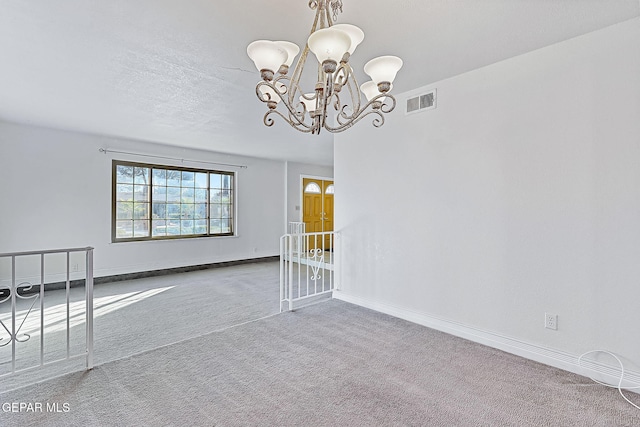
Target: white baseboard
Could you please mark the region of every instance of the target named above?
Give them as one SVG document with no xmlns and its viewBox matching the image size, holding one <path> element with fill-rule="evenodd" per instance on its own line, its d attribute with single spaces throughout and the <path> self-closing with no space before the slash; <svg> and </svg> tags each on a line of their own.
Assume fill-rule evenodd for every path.
<svg viewBox="0 0 640 427">
<path fill-rule="evenodd" d="M 611 384 L 618 384 L 621 372 L 619 367 L 588 361 L 586 357 L 578 366 L 578 356 L 557 350 L 525 342 L 514 338 L 483 330 L 453 321 L 417 312 L 389 304 L 370 300 L 335 290 L 333 294 L 333 298 L 380 312 L 475 342 L 551 366 L 584 376 L 596 378 L 601 381 Z M 625 368 L 623 387 L 637 387 L 640 383 L 640 373 L 629 371 Z M 639 389 L 633 390 L 638 394 Z"/>
</svg>

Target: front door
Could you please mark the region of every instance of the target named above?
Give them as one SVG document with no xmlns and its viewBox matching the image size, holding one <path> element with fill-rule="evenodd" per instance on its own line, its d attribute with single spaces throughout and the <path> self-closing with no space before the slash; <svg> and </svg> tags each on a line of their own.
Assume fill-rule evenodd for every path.
<svg viewBox="0 0 640 427">
<path fill-rule="evenodd" d="M 302 220 L 305 224 L 305 232 L 310 233 L 333 231 L 333 181 L 310 178 L 303 178 L 303 216 Z M 326 236 L 324 245 L 321 240 L 310 238 L 306 249 L 314 249 L 317 247 L 322 247 L 326 250 L 330 250 L 331 242 L 330 237 Z"/>
</svg>

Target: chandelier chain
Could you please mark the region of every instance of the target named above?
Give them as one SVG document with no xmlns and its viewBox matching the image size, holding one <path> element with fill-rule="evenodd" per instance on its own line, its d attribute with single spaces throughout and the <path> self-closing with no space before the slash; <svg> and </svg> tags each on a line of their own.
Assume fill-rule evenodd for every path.
<svg viewBox="0 0 640 427">
<path fill-rule="evenodd" d="M 333 20 L 336 21 L 337 19 L 338 13 L 342 13 L 343 4 L 342 0 L 331 0 L 331 5 L 333 16 Z"/>
<path fill-rule="evenodd" d="M 338 14 L 343 12 L 343 0 L 328 0 L 332 11 L 332 15 L 333 21 L 337 21 Z M 318 9 L 319 3 L 323 0 L 309 0 L 308 5 L 312 10 Z"/>
</svg>

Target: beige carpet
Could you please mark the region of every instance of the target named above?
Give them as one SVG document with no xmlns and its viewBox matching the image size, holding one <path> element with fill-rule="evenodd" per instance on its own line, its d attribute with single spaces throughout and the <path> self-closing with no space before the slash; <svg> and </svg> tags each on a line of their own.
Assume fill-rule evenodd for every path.
<svg viewBox="0 0 640 427">
<path fill-rule="evenodd" d="M 623 401 L 615 390 L 592 384 L 590 380 L 392 317 L 338 301 L 333 300 L 291 312 L 274 316 L 99 366 L 91 372 L 72 374 L 39 384 L 0 395 L 0 403 L 25 402 L 56 403 L 69 411 L 58 413 L 0 413 L 0 425 L 17 426 L 433 426 L 640 426 L 640 412 Z"/>
</svg>

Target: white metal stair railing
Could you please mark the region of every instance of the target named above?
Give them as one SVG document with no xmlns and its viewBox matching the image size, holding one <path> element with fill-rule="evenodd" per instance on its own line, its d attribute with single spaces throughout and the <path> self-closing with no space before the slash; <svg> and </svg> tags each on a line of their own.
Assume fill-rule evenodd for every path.
<svg viewBox="0 0 640 427">
<path fill-rule="evenodd" d="M 330 297 L 335 287 L 335 255 L 337 239 L 337 232 L 323 232 L 321 233 L 310 233 L 288 234 L 281 237 L 280 242 L 280 311 L 291 311 L 300 306 L 314 302 L 320 299 Z"/>
<path fill-rule="evenodd" d="M 306 224 L 303 222 L 289 222 L 288 225 L 288 234 L 304 234 L 306 231 Z"/>
<path fill-rule="evenodd" d="M 288 234 L 293 235 L 300 235 L 306 233 L 306 224 L 303 222 L 288 222 Z M 296 246 L 304 244 L 303 239 L 291 239 L 292 249 L 294 253 L 305 250 L 303 246 Z"/>
<path fill-rule="evenodd" d="M 0 378 L 58 363 L 85 357 L 86 369 L 93 369 L 93 247 L 7 253 L 0 253 Z M 45 290 L 46 285 L 58 284 L 59 290 Z M 84 285 L 83 291 L 75 284 Z M 72 272 L 71 263 L 72 256 L 74 261 Z M 55 298 L 48 294 L 56 293 Z M 77 328 L 84 323 L 84 328 Z M 39 343 L 35 342 L 38 335 Z"/>
</svg>

